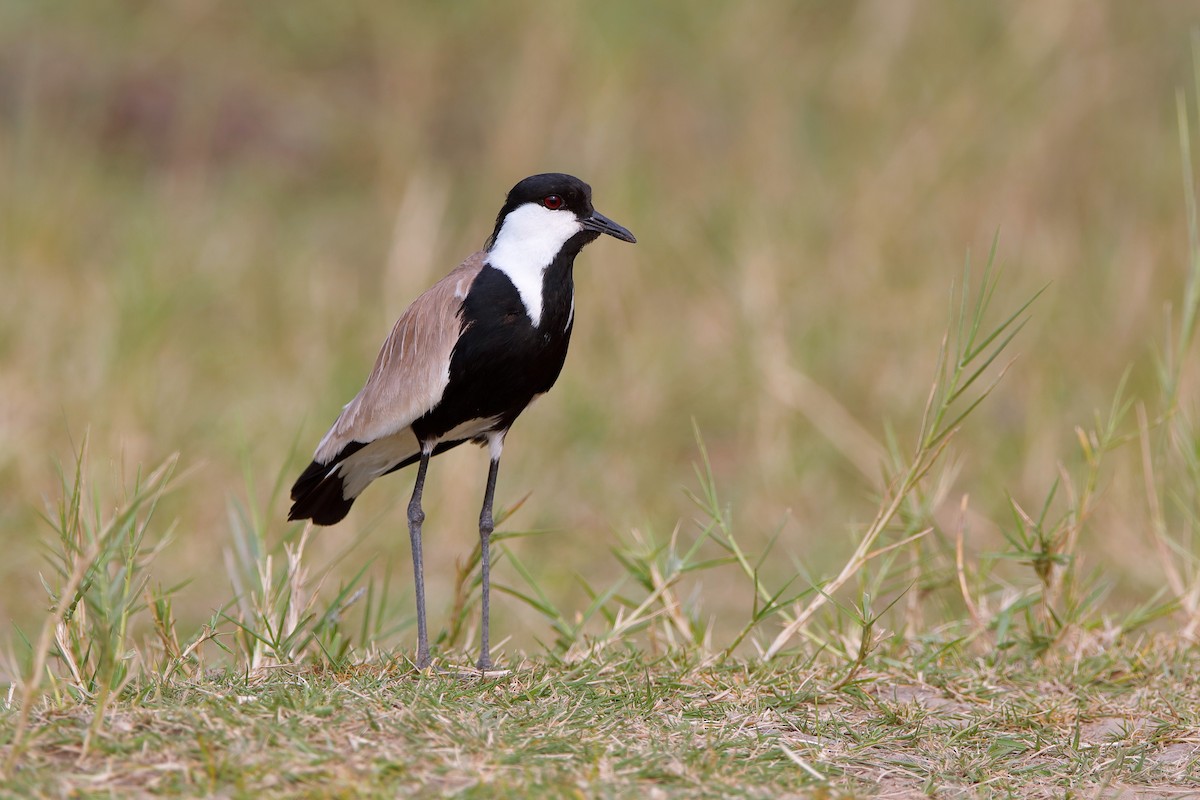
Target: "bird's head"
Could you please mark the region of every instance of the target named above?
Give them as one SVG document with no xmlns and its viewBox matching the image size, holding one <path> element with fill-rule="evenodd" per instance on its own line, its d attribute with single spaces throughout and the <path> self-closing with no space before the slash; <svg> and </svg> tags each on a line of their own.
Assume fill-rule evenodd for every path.
<svg viewBox="0 0 1200 800">
<path fill-rule="evenodd" d="M 530 261 L 548 263 L 569 243 L 577 250 L 604 233 L 633 244 L 637 241 L 630 231 L 596 211 L 591 202 L 591 187 L 576 177 L 560 173 L 545 173 L 524 178 L 510 190 L 505 203 L 498 215 L 495 228 L 487 246 L 489 253 L 501 249 L 523 252 Z"/>
</svg>

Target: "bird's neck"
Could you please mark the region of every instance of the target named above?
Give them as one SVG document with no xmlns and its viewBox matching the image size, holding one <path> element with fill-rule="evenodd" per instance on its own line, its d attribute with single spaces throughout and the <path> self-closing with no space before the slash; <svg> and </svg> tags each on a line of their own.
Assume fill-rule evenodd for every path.
<svg viewBox="0 0 1200 800">
<path fill-rule="evenodd" d="M 596 237 L 590 232 L 582 232 L 567 240 L 557 251 L 547 256 L 536 257 L 527 250 L 522 252 L 506 248 L 502 238 L 488 254 L 488 264 L 504 273 L 516 288 L 533 327 L 539 328 L 559 322 L 560 318 L 568 325 L 573 303 L 573 262 L 582 247 Z"/>
<path fill-rule="evenodd" d="M 568 334 L 573 320 L 574 306 L 573 265 L 575 253 L 560 253 L 543 272 L 542 289 L 542 311 L 539 319 L 533 326 L 545 331 L 559 331 Z"/>
</svg>

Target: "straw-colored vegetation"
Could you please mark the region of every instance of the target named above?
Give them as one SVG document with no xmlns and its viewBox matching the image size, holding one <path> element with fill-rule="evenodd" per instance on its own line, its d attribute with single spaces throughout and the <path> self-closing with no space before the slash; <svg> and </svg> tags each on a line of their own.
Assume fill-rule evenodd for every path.
<svg viewBox="0 0 1200 800">
<path fill-rule="evenodd" d="M 876 794 L 1035 795 L 1184 792 L 1200 787 L 1200 727 L 1193 644 L 1200 631 L 1200 461 L 1194 331 L 1200 306 L 1200 242 L 1196 206 L 1199 57 L 1186 4 L 697 3 L 2 3 L 0 7 L 0 582 L 0 616 L 12 632 L 0 651 L 0 791 L 29 794 L 158 792 L 239 796 L 463 793 L 471 796 Z M 357 390 L 391 321 L 418 292 L 482 243 L 506 189 L 527 173 L 571 171 L 593 184 L 597 207 L 638 234 L 636 248 L 597 242 L 578 259 L 576 340 L 559 386 L 518 421 L 506 450 L 492 631 L 506 676 L 414 675 L 411 587 L 403 509 L 412 476 L 392 476 L 367 491 L 347 522 L 331 530 L 285 525 L 287 487 L 339 406 Z M 469 447 L 435 460 L 426 489 L 428 594 L 440 664 L 468 664 L 477 623 L 475 529 L 485 456 Z"/>
</svg>

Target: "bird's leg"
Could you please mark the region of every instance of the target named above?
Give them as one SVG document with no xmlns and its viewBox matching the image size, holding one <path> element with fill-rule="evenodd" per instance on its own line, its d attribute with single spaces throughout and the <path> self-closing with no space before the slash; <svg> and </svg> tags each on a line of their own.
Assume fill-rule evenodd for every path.
<svg viewBox="0 0 1200 800">
<path fill-rule="evenodd" d="M 477 665 L 480 671 L 491 669 L 489 633 L 490 602 L 490 554 L 489 549 L 490 537 L 494 529 L 493 512 L 493 499 L 498 472 L 500 451 L 503 439 L 502 433 L 491 442 L 491 458 L 484 500 L 480 516 L 479 528 L 481 552 L 481 652 Z"/>
<path fill-rule="evenodd" d="M 423 449 L 421 454 L 413 492 L 408 508 L 408 520 L 414 571 L 417 615 L 418 643 L 416 666 L 421 669 L 426 668 L 431 662 L 427 636 L 422 551 L 422 524 L 425 518 L 421 505 L 423 486 L 431 454 Z"/>
</svg>

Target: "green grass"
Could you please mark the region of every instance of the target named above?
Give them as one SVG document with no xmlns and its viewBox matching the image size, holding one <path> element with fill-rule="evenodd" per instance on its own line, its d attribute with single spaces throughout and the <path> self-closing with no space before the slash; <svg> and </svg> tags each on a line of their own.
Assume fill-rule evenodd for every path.
<svg viewBox="0 0 1200 800">
<path fill-rule="evenodd" d="M 405 664 L 367 663 L 342 671 L 301 668 L 268 670 L 249 676 L 228 673 L 165 685 L 147 685 L 112 711 L 104 730 L 79 749 L 90 718 L 83 708 L 39 711 L 34 721 L 41 732 L 7 787 L 13 793 L 38 795 L 138 793 L 245 796 L 603 796 L 775 797 L 790 793 L 823 796 L 1065 797 L 1134 789 L 1160 796 L 1195 790 L 1200 769 L 1195 743 L 1200 697 L 1195 681 L 1196 655 L 1142 645 L 1077 659 L 991 664 L 918 652 L 880 656 L 849 685 L 836 687 L 828 670 L 784 660 L 769 664 L 705 663 L 684 655 L 652 657 L 626 648 L 578 661 L 517 661 L 506 676 L 493 680 L 415 674 Z"/>
<path fill-rule="evenodd" d="M 772 553 L 747 553 L 725 512 L 702 440 L 693 501 L 708 520 L 693 533 L 675 529 L 667 541 L 637 530 L 613 552 L 625 575 L 608 588 L 587 587 L 591 605 L 572 614 L 557 607 L 510 546 L 521 534 L 501 535 L 497 550 L 526 585 L 497 587 L 538 613 L 556 637 L 495 673 L 479 675 L 461 648 L 474 613 L 477 554 L 460 565 L 452 617 L 435 642 L 440 657 L 431 671 L 414 670 L 401 647 L 379 651 L 395 621 L 384 588 L 357 576 L 333 590 L 321 591 L 329 570 L 305 558 L 310 526 L 275 552 L 262 538 L 258 513 L 234 508 L 229 576 L 237 594 L 184 642 L 170 606 L 176 590 L 147 592 L 156 547 L 146 540 L 159 504 L 172 487 L 173 459 L 137 482 L 110 516 L 87 506 L 86 450 L 63 478 L 62 499 L 49 522 L 59 534 L 46 587 L 52 607 L 38 638 L 10 654 L 16 675 L 6 707 L 4 785 L 18 794 L 123 793 L 300 795 L 581 795 L 774 796 L 787 792 L 1043 796 L 1130 790 L 1189 792 L 1200 780 L 1193 650 L 1179 637 L 1143 633 L 1156 619 L 1188 611 L 1183 597 L 1163 595 L 1120 619 L 1103 611 L 1098 581 L 1078 575 L 1074 521 L 1086 513 L 1094 475 L 1087 472 L 1060 520 L 1050 518 L 1053 492 L 1036 521 L 1014 504 L 1016 528 L 1001 559 L 1024 564 L 1028 578 L 1016 592 L 987 561 L 965 561 L 958 541 L 955 571 L 965 614 L 922 625 L 929 599 L 920 586 L 938 581 L 937 550 L 922 552 L 932 531 L 926 499 L 948 444 L 1000 381 L 976 386 L 1019 332 L 1032 299 L 994 325 L 984 325 L 996 284 L 989 263 L 974 299 L 964 282 L 911 458 L 900 458 L 876 516 L 839 574 L 811 585 L 772 587 L 759 572 Z M 682 595 L 687 582 L 734 565 L 754 608 L 732 641 L 718 642 L 699 596 Z M 1083 435 L 1098 463 L 1129 405 L 1117 399 L 1109 419 Z M 1144 413 L 1140 434 L 1149 461 L 1169 467 L 1169 451 L 1155 459 Z M 132 638 L 140 616 L 146 635 Z"/>
<path fill-rule="evenodd" d="M 1052 4 L 923 6 L 459 3 L 452 9 L 374 2 L 254 7 L 230 3 L 132 5 L 102 0 L 81 9 L 50 3 L 0 7 L 0 603 L 12 634 L 0 653 L 0 793 L 19 795 L 186 795 L 1023 796 L 1169 795 L 1199 790 L 1194 644 L 1200 633 L 1200 469 L 1195 338 L 1200 290 L 1195 151 L 1200 52 L 1185 32 L 1198 21 L 1184 4 L 1099 2 L 1066 16 Z M 411 579 L 402 515 L 412 476 L 394 476 L 367 491 L 349 522 L 330 531 L 285 524 L 286 488 L 338 407 L 356 391 L 389 324 L 415 294 L 481 243 L 506 187 L 546 168 L 576 172 L 594 185 L 597 207 L 638 233 L 636 248 L 592 247 L 578 261 L 577 333 L 563 379 L 513 428 L 500 481 L 493 628 L 501 676 L 470 676 L 478 625 L 476 506 L 486 471 L 478 451 L 451 452 L 434 462 L 426 492 L 428 597 L 439 672 L 413 672 Z"/>
</svg>

